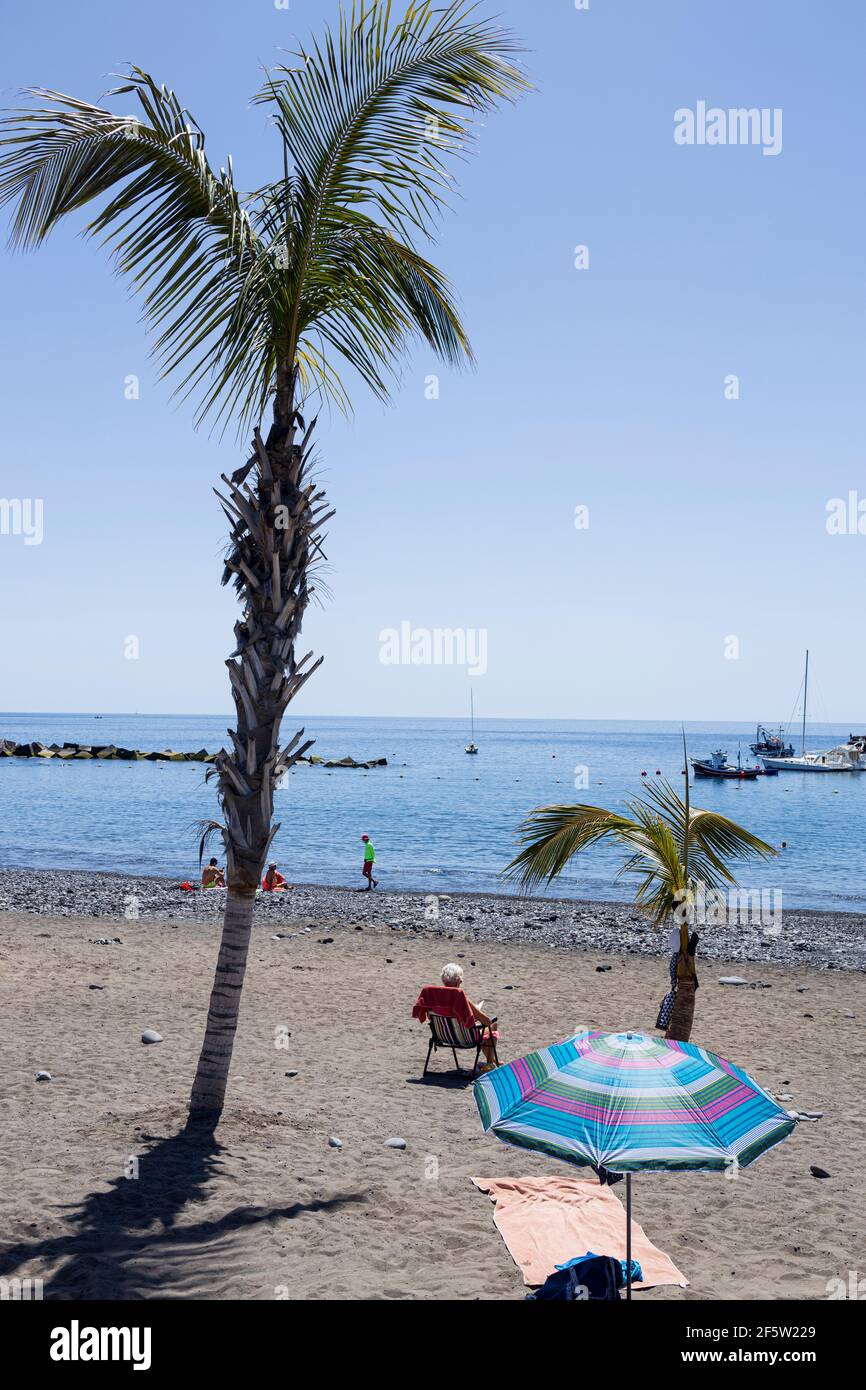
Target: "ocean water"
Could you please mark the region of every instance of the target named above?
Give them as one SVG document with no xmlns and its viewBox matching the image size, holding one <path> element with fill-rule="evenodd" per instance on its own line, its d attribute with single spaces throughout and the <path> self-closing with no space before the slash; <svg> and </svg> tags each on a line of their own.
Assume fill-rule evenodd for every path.
<svg viewBox="0 0 866 1390">
<path fill-rule="evenodd" d="M 378 876 L 383 887 L 426 892 L 468 890 L 505 891 L 499 873 L 517 850 L 516 831 L 521 819 L 536 805 L 580 801 L 618 808 L 660 772 L 681 789 L 683 758 L 678 724 L 480 719 L 476 724 L 477 758 L 464 754 L 469 731 L 460 720 L 320 718 L 302 721 L 323 757 L 388 758 L 388 767 L 366 771 L 297 767 L 276 795 L 276 817 L 282 823 L 272 851 L 283 872 L 297 881 L 353 886 L 360 884 L 361 833 L 369 833 L 376 847 Z M 204 780 L 205 765 L 192 763 L 62 762 L 3 758 L 0 762 L 0 867 L 63 867 L 185 877 L 197 874 L 198 820 L 217 817 L 215 787 Z M 788 844 L 777 860 L 739 871 L 741 886 L 782 890 L 784 906 L 866 911 L 866 775 L 783 774 L 751 783 L 702 782 L 692 791 L 695 803 L 728 814 L 774 845 Z M 225 741 L 229 717 L 14 714 L 0 715 L 0 735 L 20 741 L 113 743 L 142 749 L 215 750 Z M 581 854 L 555 890 L 559 895 L 617 901 L 629 898 L 629 881 L 615 878 L 621 857 L 612 846 L 597 846 Z M 692 724 L 686 729 L 690 756 L 705 756 L 720 745 L 735 761 L 739 745 L 746 761 L 755 726 Z M 848 727 L 816 725 L 809 730 L 807 748 L 828 748 L 848 737 Z M 574 789 L 582 768 L 588 785 Z"/>
</svg>

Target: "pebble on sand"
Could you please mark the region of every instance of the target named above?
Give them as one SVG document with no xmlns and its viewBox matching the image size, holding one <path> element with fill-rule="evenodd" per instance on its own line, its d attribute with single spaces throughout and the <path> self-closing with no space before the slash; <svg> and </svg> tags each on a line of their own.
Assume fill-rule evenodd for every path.
<svg viewBox="0 0 866 1390">
<path fill-rule="evenodd" d="M 328 1145 L 335 1149 L 342 1149 L 343 1145 L 341 1140 L 335 1136 L 332 1135 L 328 1137 Z"/>
<path fill-rule="evenodd" d="M 52 1079 L 51 1074 L 47 1071 L 42 1070 L 37 1072 L 35 1077 L 36 1081 L 51 1081 Z"/>
<path fill-rule="evenodd" d="M 815 1165 L 810 1165 L 810 1172 L 815 1178 L 822 1179 L 828 1179 L 831 1175 L 824 1169 Z"/>
<path fill-rule="evenodd" d="M 393 1149 L 405 1150 L 407 1146 L 405 1139 L 398 1137 L 392 1137 L 384 1142 L 384 1146 Z"/>
<path fill-rule="evenodd" d="M 147 1044 L 156 1044 L 163 1041 L 163 1037 L 156 1030 L 150 1029 L 146 1029 L 141 1036 L 142 1043 Z"/>
<path fill-rule="evenodd" d="M 748 981 L 742 977 L 736 976 L 729 976 L 727 977 L 720 977 L 718 982 L 722 985 L 737 986 L 747 985 Z"/>
</svg>

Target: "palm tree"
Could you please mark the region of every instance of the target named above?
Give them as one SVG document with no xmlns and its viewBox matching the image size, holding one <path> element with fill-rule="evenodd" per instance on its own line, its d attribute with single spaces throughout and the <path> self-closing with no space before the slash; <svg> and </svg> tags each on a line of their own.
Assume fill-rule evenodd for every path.
<svg viewBox="0 0 866 1390">
<path fill-rule="evenodd" d="M 316 419 L 306 419 L 306 403 L 313 395 L 346 409 L 349 395 L 337 369 L 347 368 L 384 400 L 409 344 L 419 338 L 450 365 L 471 360 L 470 345 L 446 278 L 415 246 L 429 235 L 453 185 L 447 158 L 468 149 L 479 115 L 529 88 L 513 57 L 519 49 L 510 32 L 475 16 L 475 4 L 454 0 L 435 11 L 429 0 L 409 4 L 404 19 L 393 18 L 391 0 L 361 0 L 319 41 L 300 49 L 295 66 L 272 69 L 256 97 L 273 119 L 281 144 L 280 176 L 252 194 L 238 191 L 230 162 L 216 174 L 207 161 L 203 132 L 172 92 L 137 67 L 110 96 L 133 96 L 137 114 L 123 115 L 41 88 L 27 94 L 44 104 L 7 112 L 0 133 L 0 203 L 14 205 L 11 244 L 36 248 L 65 215 L 105 198 L 85 232 L 106 242 L 118 270 L 139 294 L 162 372 L 198 399 L 197 423 L 207 416 L 253 433 L 250 455 L 217 492 L 230 526 L 223 581 L 234 585 L 242 608 L 228 667 L 237 720 L 215 764 L 223 820 L 211 825 L 225 840 L 228 888 L 223 929 L 204 1041 L 190 1099 L 190 1119 L 216 1124 L 224 1103 L 251 930 L 254 898 L 272 838 L 273 785 L 307 749 L 302 730 L 281 746 L 280 727 L 286 707 L 321 662 L 295 652 L 330 509 L 311 475 Z M 263 438 L 260 426 L 270 408 L 273 418 Z"/>
<path fill-rule="evenodd" d="M 667 781 L 648 787 L 646 796 L 626 803 L 626 814 L 590 805 L 563 805 L 538 808 L 519 827 L 524 846 L 504 873 L 519 880 L 525 888 L 554 880 L 577 853 L 600 840 L 611 839 L 622 846 L 627 856 L 617 876 L 635 875 L 638 881 L 634 896 L 635 904 L 650 915 L 655 928 L 669 921 L 680 926 L 676 995 L 666 1037 L 688 1042 L 694 1019 L 696 976 L 694 953 L 689 944 L 696 888 L 718 890 L 737 881 L 727 864 L 729 860 L 767 859 L 777 853 L 772 847 L 724 815 L 690 807 L 687 775 L 684 801 Z"/>
</svg>

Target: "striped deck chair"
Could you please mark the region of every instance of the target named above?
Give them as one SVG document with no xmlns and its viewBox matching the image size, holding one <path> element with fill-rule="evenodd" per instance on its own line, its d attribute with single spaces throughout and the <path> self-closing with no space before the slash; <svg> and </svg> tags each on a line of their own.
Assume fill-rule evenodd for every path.
<svg viewBox="0 0 866 1390">
<path fill-rule="evenodd" d="M 429 1012 L 428 1017 L 431 1033 L 423 1074 L 426 1077 L 432 1053 L 442 1048 L 451 1048 L 454 1059 L 455 1066 L 459 1073 L 463 1071 L 458 1060 L 457 1051 L 475 1049 L 475 1057 L 471 1075 L 476 1075 L 486 1030 L 484 1025 L 477 1023 L 468 1026 L 453 1018 Z M 490 1036 L 496 1066 L 499 1066 L 495 1037 Z M 490 1021 L 495 1025 L 496 1019 Z"/>
</svg>

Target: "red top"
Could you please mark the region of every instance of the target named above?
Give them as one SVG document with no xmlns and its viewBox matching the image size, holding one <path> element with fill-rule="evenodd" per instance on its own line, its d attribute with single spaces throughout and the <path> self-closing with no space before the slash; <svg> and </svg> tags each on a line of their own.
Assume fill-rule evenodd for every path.
<svg viewBox="0 0 866 1390">
<path fill-rule="evenodd" d="M 422 989 L 412 1009 L 412 1016 L 424 1023 L 429 1012 L 451 1018 L 470 1028 L 476 1021 L 474 1013 L 467 996 L 462 988 L 451 987 L 441 986 L 427 986 Z"/>
</svg>

